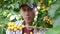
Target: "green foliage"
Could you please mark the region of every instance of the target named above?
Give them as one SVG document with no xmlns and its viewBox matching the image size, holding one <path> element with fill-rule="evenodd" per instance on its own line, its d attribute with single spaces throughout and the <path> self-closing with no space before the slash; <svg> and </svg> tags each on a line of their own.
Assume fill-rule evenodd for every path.
<svg viewBox="0 0 60 34">
<path fill-rule="evenodd" d="M 43 0 L 43 3 L 41 4 L 40 5 L 40 0 L 29 0 L 30 4 L 32 5 L 33 2 L 36 2 L 37 5 L 39 5 L 40 9 L 38 10 L 38 14 L 36 15 L 37 17 L 35 22 L 34 20 L 34 27 L 35 25 L 38 26 L 45 26 L 49 28 L 51 28 L 51 27 L 56 25 L 57 23 L 57 25 L 60 24 L 59 21 L 60 23 L 59 19 L 60 21 L 60 0 L 54 1 L 56 0 Z M 3 25 L 9 23 L 7 22 L 13 21 L 22 20 L 19 10 L 19 5 L 22 3 L 26 3 L 28 1 L 26 0 L 21 1 L 23 0 L 0 0 L 0 25 L 3 24 Z M 57 27 L 47 30 L 46 34 L 60 34 L 60 33 L 59 29 L 60 27 Z M 52 26 L 49 21 L 47 24 L 44 20 L 43 22 L 43 18 L 46 16 L 50 16 L 48 17 L 52 18 L 54 24 Z M 0 27 L 0 34 L 6 34 L 5 31 L 6 29 L 2 27 Z M 13 16 L 14 17 L 11 21 L 10 18 Z M 42 4 L 43 4 L 43 5 L 42 6 Z M 44 7 L 45 7 L 45 8 L 44 9 Z M 38 4 L 38 3 L 39 3 L 39 4 Z"/>
<path fill-rule="evenodd" d="M 53 23 L 54 27 L 58 25 L 60 25 L 60 0 L 56 0 L 58 1 L 54 2 L 53 6 L 52 4 L 48 11 L 48 14 L 51 18 L 52 16 L 53 21 L 54 25 Z"/>
<path fill-rule="evenodd" d="M 6 28 L 3 27 L 4 25 L 5 26 L 8 22 L 13 21 L 20 20 L 21 18 L 19 12 L 19 6 L 20 0 L 0 0 L 0 25 L 1 25 L 3 26 L 2 27 L 0 26 L 0 34 L 6 34 Z M 16 15 L 14 19 L 12 20 L 10 20 L 10 18 L 13 14 L 13 16 Z"/>
<path fill-rule="evenodd" d="M 40 4 L 40 8 L 37 15 L 37 20 L 36 20 L 34 25 L 39 26 L 46 27 L 50 28 L 54 26 L 51 24 L 50 23 L 52 22 L 48 22 L 48 23 L 44 21 L 43 20 L 45 16 L 49 16 L 47 17 L 51 18 L 48 12 L 49 10 L 48 11 L 49 5 L 52 5 L 54 2 L 51 0 L 44 0 L 39 1 L 42 2 Z M 50 1 L 52 2 L 50 3 L 49 1 Z M 48 8 L 47 9 L 47 7 L 48 7 Z"/>
<path fill-rule="evenodd" d="M 49 14 L 48 14 L 51 18 L 52 16 L 53 21 L 54 25 L 53 23 L 53 28 L 47 30 L 46 33 L 47 34 L 60 34 L 60 0 L 56 0 L 58 1 L 54 2 L 53 6 L 52 4 L 48 11 Z"/>
<path fill-rule="evenodd" d="M 1 33 L 2 31 L 2 27 L 0 27 L 0 34 L 3 34 Z"/>
<path fill-rule="evenodd" d="M 0 9 L 0 23 L 5 23 L 3 22 L 7 23 L 11 20 L 8 19 L 13 15 L 17 15 L 18 17 L 19 13 L 18 15 L 19 11 L 19 4 L 20 0 L 3 0 L 1 1 L 0 2 L 0 6 L 1 4 Z M 3 4 L 3 5 L 2 6 L 2 4 Z M 19 17 L 19 19 L 20 19 L 20 18 Z M 17 20 L 18 20 L 18 19 L 17 18 Z"/>
<path fill-rule="evenodd" d="M 60 26 L 56 26 L 56 27 L 49 29 L 46 31 L 46 34 L 60 34 Z"/>
<path fill-rule="evenodd" d="M 6 28 L 2 27 L 0 27 L 0 34 L 6 34 Z"/>
</svg>

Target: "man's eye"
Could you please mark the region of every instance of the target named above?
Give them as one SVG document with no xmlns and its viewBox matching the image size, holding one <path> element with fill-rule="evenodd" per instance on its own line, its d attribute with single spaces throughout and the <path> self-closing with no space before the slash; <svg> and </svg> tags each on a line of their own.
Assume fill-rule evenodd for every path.
<svg viewBox="0 0 60 34">
<path fill-rule="evenodd" d="M 28 9 L 28 11 L 31 11 L 31 9 Z"/>
<path fill-rule="evenodd" d="M 24 8 L 23 11 L 26 11 Z"/>
<path fill-rule="evenodd" d="M 27 10 L 32 12 L 34 10 L 31 9 Z"/>
</svg>

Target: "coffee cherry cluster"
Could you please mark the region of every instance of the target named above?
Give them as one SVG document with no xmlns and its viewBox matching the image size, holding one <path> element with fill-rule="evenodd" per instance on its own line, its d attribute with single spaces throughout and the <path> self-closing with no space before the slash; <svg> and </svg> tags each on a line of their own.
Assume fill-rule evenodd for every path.
<svg viewBox="0 0 60 34">
<path fill-rule="evenodd" d="M 10 22 L 6 25 L 8 25 L 7 29 L 8 27 L 8 30 L 12 31 L 21 30 L 25 27 L 23 24 L 19 24 L 17 27 L 14 22 Z"/>
</svg>

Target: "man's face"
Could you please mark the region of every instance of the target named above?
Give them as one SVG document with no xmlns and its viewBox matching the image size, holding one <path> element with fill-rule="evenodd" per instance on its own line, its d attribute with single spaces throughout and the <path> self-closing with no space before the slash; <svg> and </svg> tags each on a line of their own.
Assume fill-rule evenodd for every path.
<svg viewBox="0 0 60 34">
<path fill-rule="evenodd" d="M 29 23 L 32 22 L 35 16 L 35 11 L 29 7 L 28 6 L 25 6 L 21 7 L 21 8 L 20 12 L 22 16 L 25 21 L 25 22 Z"/>
</svg>

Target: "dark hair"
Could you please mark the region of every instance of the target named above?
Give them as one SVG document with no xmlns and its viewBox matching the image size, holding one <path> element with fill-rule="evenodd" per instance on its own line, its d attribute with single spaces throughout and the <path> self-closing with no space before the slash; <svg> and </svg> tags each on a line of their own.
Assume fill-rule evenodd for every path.
<svg viewBox="0 0 60 34">
<path fill-rule="evenodd" d="M 29 6 L 25 4 L 21 4 L 23 5 L 19 6 L 19 8 L 26 6 L 30 7 Z"/>
</svg>

